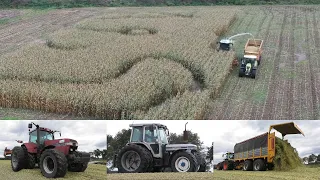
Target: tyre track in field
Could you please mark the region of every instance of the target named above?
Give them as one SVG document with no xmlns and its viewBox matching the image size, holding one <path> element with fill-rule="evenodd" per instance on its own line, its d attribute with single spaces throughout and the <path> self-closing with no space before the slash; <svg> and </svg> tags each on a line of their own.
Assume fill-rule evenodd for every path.
<svg viewBox="0 0 320 180">
<path fill-rule="evenodd" d="M 308 33 L 307 34 L 307 38 L 308 50 L 307 57 L 309 60 L 310 79 L 311 83 L 312 102 L 313 110 L 312 117 L 315 121 L 318 117 L 319 119 L 319 112 L 317 104 L 317 100 L 318 98 L 316 85 L 314 73 L 314 69 L 312 69 L 316 66 L 311 59 L 310 55 L 309 38 L 309 33 Z M 316 50 L 316 51 L 319 57 L 320 54 L 320 41 L 319 32 L 315 15 L 315 11 L 313 11 L 312 21 L 314 29 L 314 35 Z M 308 28 L 308 20 L 306 20 L 306 25 L 307 27 Z M 307 33 L 308 31 L 308 29 L 307 28 Z"/>
<path fill-rule="evenodd" d="M 238 106 L 237 110 L 233 116 L 234 117 L 238 117 L 238 119 L 248 119 L 248 114 L 251 119 L 252 114 L 250 113 L 253 111 L 253 107 L 255 107 L 255 104 L 253 104 L 251 98 L 247 98 L 249 99 L 244 100 L 244 105 L 240 105 L 240 107 Z M 243 91 L 241 89 L 240 92 L 246 92 L 245 97 L 246 97 L 252 93 L 251 89 L 252 89 L 254 93 L 258 86 L 257 85 L 257 81 L 255 78 L 254 80 L 250 79 L 241 79 L 245 81 L 250 85 L 241 86 L 244 87 L 245 87 Z M 268 16 L 264 9 L 260 8 L 258 9 L 262 9 L 264 15 L 259 24 L 257 32 L 254 33 L 256 38 L 258 36 L 261 36 L 261 28 L 262 28 L 265 21 Z M 266 31 L 265 33 L 267 34 L 269 30 L 269 26 L 271 23 L 271 21 L 267 22 L 268 26 Z M 241 107 L 243 107 L 246 109 L 242 110 L 241 111 Z M 258 69 L 261 68 L 260 64 L 258 68 Z M 236 69 L 239 71 L 239 68 Z M 236 77 L 240 79 L 242 78 Z M 249 111 L 248 112 L 248 113 L 245 112 Z M 257 72 L 259 72 L 258 70 Z M 252 88 L 253 86 L 253 90 Z M 247 80 L 249 81 L 246 81 Z"/>
<path fill-rule="evenodd" d="M 232 100 L 228 100 L 230 98 L 232 98 L 232 96 L 233 92 L 237 92 L 238 87 L 240 84 L 240 80 L 241 79 L 237 78 L 235 84 L 232 89 L 231 89 L 226 97 L 229 98 L 227 99 L 225 100 L 222 107 L 226 110 L 224 111 L 221 110 L 219 115 L 218 115 L 217 119 L 229 119 L 228 116 L 230 116 L 229 109 L 232 102 Z M 252 23 L 255 17 L 255 16 L 250 15 L 252 16 L 250 21 L 246 27 L 245 30 L 246 32 Z M 227 79 L 229 80 L 227 81 L 229 81 L 233 78 L 231 77 Z M 247 14 L 246 16 L 248 16 Z M 224 108 L 225 107 L 227 108 Z"/>
<path fill-rule="evenodd" d="M 266 8 L 262 9 L 264 10 L 264 12 L 266 15 L 267 16 L 266 10 L 269 10 L 267 11 L 271 14 L 271 18 L 268 24 L 266 32 L 265 39 L 267 40 L 270 35 L 270 27 L 272 23 L 274 18 L 274 13 L 273 15 L 272 9 L 270 10 Z M 253 105 L 253 106 L 250 113 L 250 119 L 257 119 L 257 115 L 258 107 L 260 105 Z M 253 83 L 256 84 L 256 82 Z M 263 63 L 262 60 L 261 62 Z M 262 68 L 261 66 L 260 68 Z M 264 85 L 263 86 L 264 88 Z"/>
<path fill-rule="evenodd" d="M 279 76 L 279 59 L 280 59 L 283 46 L 284 37 L 283 36 L 284 27 L 287 22 L 287 11 L 285 11 L 284 14 L 284 18 L 282 23 L 281 28 L 279 39 L 279 43 L 278 46 L 279 48 L 276 54 L 273 64 L 273 70 L 271 76 L 271 85 L 268 87 L 270 88 L 268 92 L 266 104 L 264 108 L 264 112 L 267 112 L 262 115 L 263 118 L 261 119 L 273 119 L 273 117 L 275 109 L 274 110 L 275 104 L 275 100 L 276 102 L 275 96 L 275 92 L 277 88 L 279 80 L 275 78 L 278 76 Z"/>
</svg>

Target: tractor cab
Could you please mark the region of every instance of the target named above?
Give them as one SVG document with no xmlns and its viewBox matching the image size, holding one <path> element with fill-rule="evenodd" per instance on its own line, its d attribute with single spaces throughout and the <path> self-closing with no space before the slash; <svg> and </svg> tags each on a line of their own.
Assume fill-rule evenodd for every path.
<svg viewBox="0 0 320 180">
<path fill-rule="evenodd" d="M 228 152 L 224 154 L 221 156 L 226 158 L 223 160 L 234 160 L 234 153 Z"/>
<path fill-rule="evenodd" d="M 223 39 L 218 42 L 216 43 L 220 45 L 219 46 L 217 49 L 218 51 L 221 50 L 227 51 L 231 50 L 231 49 L 233 45 L 233 41 L 229 39 Z"/>
<path fill-rule="evenodd" d="M 168 141 L 167 137 L 169 134 L 169 132 L 166 126 L 161 124 L 135 124 L 129 126 L 132 127 L 130 142 L 131 143 L 141 143 L 143 144 L 153 153 L 154 157 L 162 158 L 163 154 L 163 152 L 166 148 L 166 145 L 168 145 Z"/>
</svg>

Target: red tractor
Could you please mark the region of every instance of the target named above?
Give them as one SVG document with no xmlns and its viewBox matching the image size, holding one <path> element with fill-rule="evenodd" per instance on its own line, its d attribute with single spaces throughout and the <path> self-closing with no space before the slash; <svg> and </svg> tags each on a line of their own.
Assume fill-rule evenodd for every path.
<svg viewBox="0 0 320 180">
<path fill-rule="evenodd" d="M 90 154 L 86 152 L 81 152 L 77 151 L 78 145 L 76 140 L 66 138 L 62 139 L 55 139 L 54 134 L 60 131 L 54 131 L 47 128 L 40 127 L 40 126 L 34 123 L 28 124 L 29 132 L 29 142 L 25 143 L 21 142 L 23 145 L 14 147 L 12 151 L 11 164 L 12 170 L 16 172 L 22 169 L 32 169 L 35 167 L 35 163 L 39 165 L 42 175 L 48 178 L 65 177 L 67 170 L 74 172 L 82 172 L 86 170 L 88 163 L 90 159 Z M 30 132 L 33 124 L 37 128 Z M 61 132 L 60 135 L 61 138 Z"/>
</svg>

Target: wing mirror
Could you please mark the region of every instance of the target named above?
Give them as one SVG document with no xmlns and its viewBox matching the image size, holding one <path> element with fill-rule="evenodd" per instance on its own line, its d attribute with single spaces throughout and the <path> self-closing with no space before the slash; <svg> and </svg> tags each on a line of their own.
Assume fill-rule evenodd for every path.
<svg viewBox="0 0 320 180">
<path fill-rule="evenodd" d="M 28 126 L 29 129 L 33 128 L 32 127 L 32 123 L 29 123 Z"/>
</svg>

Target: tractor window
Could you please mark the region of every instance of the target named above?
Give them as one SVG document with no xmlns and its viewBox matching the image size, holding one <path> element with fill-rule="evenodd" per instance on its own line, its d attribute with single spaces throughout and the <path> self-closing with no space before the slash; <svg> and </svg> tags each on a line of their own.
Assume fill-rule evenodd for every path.
<svg viewBox="0 0 320 180">
<path fill-rule="evenodd" d="M 163 145 L 164 144 L 168 144 L 168 142 L 166 134 L 165 129 L 161 128 L 159 130 L 160 139 Z"/>
<path fill-rule="evenodd" d="M 36 139 L 37 141 L 37 135 L 36 131 L 34 131 L 30 133 L 29 142 L 36 143 L 37 143 Z"/>
<path fill-rule="evenodd" d="M 40 131 L 40 144 L 43 144 L 45 140 L 53 140 L 53 135 L 51 133 L 44 131 Z M 34 131 L 30 133 L 30 135 L 29 142 L 36 143 L 37 143 L 37 131 Z"/>
<path fill-rule="evenodd" d="M 234 159 L 234 154 L 229 154 L 228 160 L 229 159 Z"/>
<path fill-rule="evenodd" d="M 134 126 L 133 131 L 131 142 L 142 142 L 143 138 L 143 132 L 142 134 L 143 130 L 142 127 L 135 127 Z"/>
<path fill-rule="evenodd" d="M 53 137 L 51 133 L 44 131 L 40 131 L 40 144 L 43 144 L 45 140 L 53 140 Z"/>
<path fill-rule="evenodd" d="M 157 138 L 158 138 L 157 129 L 154 129 L 153 126 L 146 126 L 145 129 L 145 142 L 147 142 L 151 143 L 156 142 Z"/>
</svg>

